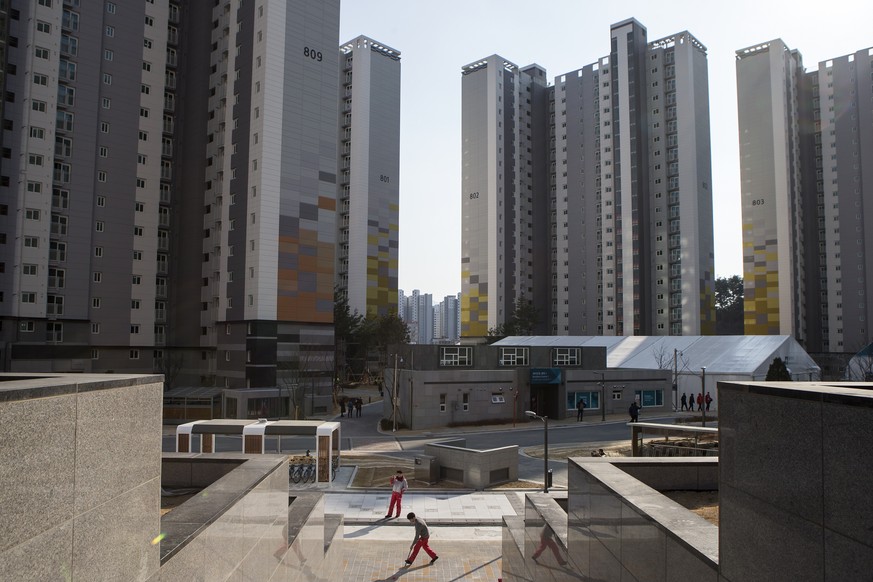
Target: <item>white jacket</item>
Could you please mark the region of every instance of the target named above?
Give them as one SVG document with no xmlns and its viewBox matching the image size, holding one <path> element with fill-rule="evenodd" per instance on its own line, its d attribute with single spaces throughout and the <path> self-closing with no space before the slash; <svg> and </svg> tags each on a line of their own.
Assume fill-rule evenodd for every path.
<svg viewBox="0 0 873 582">
<path fill-rule="evenodd" d="M 401 494 L 409 487 L 405 478 L 391 477 L 392 488 L 392 492 Z"/>
</svg>

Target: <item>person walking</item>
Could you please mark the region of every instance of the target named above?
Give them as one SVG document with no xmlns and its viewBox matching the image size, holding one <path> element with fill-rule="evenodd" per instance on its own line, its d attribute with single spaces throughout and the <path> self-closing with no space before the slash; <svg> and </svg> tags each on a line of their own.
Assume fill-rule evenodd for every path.
<svg viewBox="0 0 873 582">
<path fill-rule="evenodd" d="M 398 470 L 395 476 L 390 479 L 390 483 L 392 486 L 392 492 L 388 511 L 385 518 L 391 518 L 396 504 L 396 513 L 395 517 L 399 517 L 401 512 L 401 505 L 403 493 L 408 489 L 408 484 L 403 475 L 402 471 Z"/>
<path fill-rule="evenodd" d="M 362 411 L 362 400 L 360 399 L 356 399 L 355 401 L 354 408 L 355 406 L 356 417 L 361 417 Z"/>
<path fill-rule="evenodd" d="M 423 549 L 431 559 L 429 564 L 433 564 L 440 557 L 428 546 L 429 536 L 429 530 L 425 521 L 421 517 L 416 517 L 415 513 L 411 512 L 407 514 L 407 518 L 415 527 L 415 537 L 410 547 L 410 553 L 405 561 L 405 566 L 411 566 L 417 556 L 420 549 Z"/>
<path fill-rule="evenodd" d="M 702 392 L 698 394 L 696 399 L 697 403 L 697 410 L 698 412 L 703 410 L 704 398 L 704 397 Z"/>
<path fill-rule="evenodd" d="M 681 398 L 681 410 L 684 411 L 688 408 L 687 395 L 688 394 L 684 393 L 683 394 Z"/>
<path fill-rule="evenodd" d="M 583 399 L 580 398 L 577 404 L 577 422 L 579 422 L 583 421 L 583 416 L 585 407 L 585 403 Z"/>
<path fill-rule="evenodd" d="M 353 412 L 354 404 L 352 399 L 347 400 L 347 412 L 348 418 L 352 418 L 353 414 Z"/>
<path fill-rule="evenodd" d="M 707 392 L 704 400 L 705 402 L 705 409 L 707 412 L 710 411 L 710 406 L 713 399 L 712 398 L 709 392 Z"/>
</svg>

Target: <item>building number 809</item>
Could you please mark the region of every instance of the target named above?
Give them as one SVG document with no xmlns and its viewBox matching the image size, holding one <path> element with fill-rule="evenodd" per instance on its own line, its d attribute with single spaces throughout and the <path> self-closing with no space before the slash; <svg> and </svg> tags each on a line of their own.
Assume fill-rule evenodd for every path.
<svg viewBox="0 0 873 582">
<path fill-rule="evenodd" d="M 320 62 L 323 58 L 322 52 L 316 50 L 309 47 L 304 47 L 303 52 L 304 56 Z"/>
</svg>

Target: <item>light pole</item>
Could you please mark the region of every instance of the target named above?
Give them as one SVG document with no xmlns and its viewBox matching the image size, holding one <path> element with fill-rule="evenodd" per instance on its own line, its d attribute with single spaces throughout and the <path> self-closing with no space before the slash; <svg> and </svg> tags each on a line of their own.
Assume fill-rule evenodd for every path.
<svg viewBox="0 0 873 582">
<path fill-rule="evenodd" d="M 392 402 L 392 411 L 393 427 L 392 432 L 396 432 L 396 420 L 397 394 L 397 383 L 398 361 L 398 354 L 394 353 L 394 370 L 393 379 Z"/>
<path fill-rule="evenodd" d="M 605 373 L 599 371 L 594 373 L 600 375 L 600 380 L 598 383 L 600 387 L 600 404 L 602 421 L 605 421 Z"/>
<path fill-rule="evenodd" d="M 706 368 L 705 366 L 701 368 L 702 370 L 702 376 L 701 399 L 702 403 L 701 407 L 702 415 L 702 426 L 705 427 L 706 425 L 706 417 L 705 386 L 705 374 Z"/>
<path fill-rule="evenodd" d="M 536 418 L 544 422 L 544 493 L 548 493 L 549 489 L 548 453 L 548 417 L 538 415 L 533 411 L 528 410 L 524 413 L 530 417 Z"/>
</svg>

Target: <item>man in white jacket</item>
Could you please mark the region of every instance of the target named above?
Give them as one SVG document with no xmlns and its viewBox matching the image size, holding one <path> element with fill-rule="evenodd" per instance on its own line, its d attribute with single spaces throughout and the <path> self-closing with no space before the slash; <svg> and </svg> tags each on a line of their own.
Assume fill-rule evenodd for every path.
<svg viewBox="0 0 873 582">
<path fill-rule="evenodd" d="M 396 504 L 396 512 L 395 517 L 399 517 L 401 512 L 401 502 L 403 493 L 407 490 L 408 486 L 407 482 L 403 475 L 402 471 L 398 470 L 396 475 L 390 479 L 390 483 L 392 486 L 392 493 L 388 512 L 385 518 L 391 518 Z"/>
</svg>

